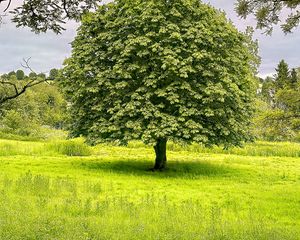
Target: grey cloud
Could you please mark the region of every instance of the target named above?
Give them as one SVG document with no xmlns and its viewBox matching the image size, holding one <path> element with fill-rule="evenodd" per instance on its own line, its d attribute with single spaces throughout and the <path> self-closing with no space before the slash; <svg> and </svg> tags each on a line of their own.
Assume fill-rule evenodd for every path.
<svg viewBox="0 0 300 240">
<path fill-rule="evenodd" d="M 37 35 L 31 32 L 27 29 L 17 29 L 11 22 L 0 26 L 0 72 L 2 73 L 22 68 L 21 67 L 22 58 L 32 57 L 31 63 L 32 67 L 38 72 L 42 72 L 47 71 L 52 68 L 57 68 L 61 67 L 63 60 L 70 55 L 71 49 L 70 43 L 73 39 L 75 35 L 75 24 L 69 24 L 68 30 L 61 35 L 57 35 L 50 33 Z"/>
</svg>

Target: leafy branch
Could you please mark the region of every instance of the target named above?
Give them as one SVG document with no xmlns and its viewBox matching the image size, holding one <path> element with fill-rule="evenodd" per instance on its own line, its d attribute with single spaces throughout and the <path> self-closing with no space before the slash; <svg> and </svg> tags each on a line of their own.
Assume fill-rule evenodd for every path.
<svg viewBox="0 0 300 240">
<path fill-rule="evenodd" d="M 82 1 L 74 0 L 24 0 L 21 5 L 8 12 L 13 15 L 12 22 L 16 23 L 16 27 L 29 27 L 33 32 L 37 33 L 46 32 L 50 30 L 58 34 L 65 30 L 64 25 L 66 21 L 71 20 L 80 21 L 82 14 L 86 13 L 86 12 L 95 10 L 99 4 L 100 4 L 101 0 L 80 0 Z M 11 6 L 12 0 L 0 0 L 0 5 L 7 2 L 7 4 L 5 7 L 4 12 L 7 12 Z"/>
</svg>

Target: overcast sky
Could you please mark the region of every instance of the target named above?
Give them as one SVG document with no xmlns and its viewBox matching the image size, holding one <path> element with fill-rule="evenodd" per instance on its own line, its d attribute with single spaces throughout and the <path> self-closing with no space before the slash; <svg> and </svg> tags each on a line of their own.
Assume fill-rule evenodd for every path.
<svg viewBox="0 0 300 240">
<path fill-rule="evenodd" d="M 76 34 L 76 24 L 72 23 L 68 23 L 67 27 L 67 31 L 60 35 L 56 35 L 51 33 L 37 35 L 24 28 L 15 28 L 14 24 L 10 23 L 9 17 L 4 19 L 5 24 L 0 26 L 0 74 L 21 68 L 21 63 L 23 58 L 31 57 L 31 66 L 38 72 L 46 72 L 53 68 L 60 68 L 64 59 L 70 55 L 71 50 L 70 43 L 74 38 Z M 276 66 L 281 59 L 285 59 L 289 63 L 290 67 L 296 67 L 300 66 L 299 55 L 300 57 L 300 26 L 293 34 L 285 35 L 277 27 L 271 36 L 265 36 L 259 31 L 255 31 L 255 38 L 259 40 L 260 54 L 262 58 L 262 63 L 259 72 L 261 76 L 273 74 Z M 208 2 L 215 7 L 224 10 L 228 16 L 240 30 L 244 30 L 247 25 L 255 26 L 253 19 L 243 20 L 239 19 L 234 11 L 234 0 L 204 0 L 204 2 Z"/>
</svg>

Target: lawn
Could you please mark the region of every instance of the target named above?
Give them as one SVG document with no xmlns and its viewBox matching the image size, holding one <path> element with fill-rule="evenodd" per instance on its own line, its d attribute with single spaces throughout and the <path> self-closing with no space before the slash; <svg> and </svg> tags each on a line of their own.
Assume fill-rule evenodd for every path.
<svg viewBox="0 0 300 240">
<path fill-rule="evenodd" d="M 154 153 L 151 147 L 147 147 L 138 142 L 130 143 L 128 147 L 120 147 L 108 145 L 101 145 L 94 147 L 86 147 L 81 140 L 65 141 L 31 142 L 8 140 L 0 140 L 0 239 L 158 239 L 250 239 L 300 239 L 300 144 L 292 143 L 278 143 L 260 142 L 248 145 L 244 148 L 224 151 L 220 148 L 208 149 L 195 145 L 183 147 L 173 144 L 168 145 L 168 169 L 164 172 L 153 172 L 148 170 L 153 166 Z"/>
</svg>

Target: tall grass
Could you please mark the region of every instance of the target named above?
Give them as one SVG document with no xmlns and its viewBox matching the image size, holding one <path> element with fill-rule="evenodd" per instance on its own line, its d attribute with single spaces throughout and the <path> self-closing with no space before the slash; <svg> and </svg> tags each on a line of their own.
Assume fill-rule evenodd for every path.
<svg viewBox="0 0 300 240">
<path fill-rule="evenodd" d="M 130 142 L 127 147 L 120 147 L 101 144 L 95 147 L 91 147 L 85 144 L 83 139 L 74 139 L 72 140 L 56 140 L 39 142 L 4 140 L 0 140 L 0 156 L 21 155 L 52 155 L 83 156 L 98 155 L 100 150 L 104 148 L 117 149 L 120 151 L 123 149 L 145 149 L 152 150 L 151 147 L 146 145 L 141 142 L 137 141 Z M 247 144 L 242 148 L 232 148 L 228 150 L 225 150 L 220 147 L 206 148 L 198 144 L 187 145 L 183 146 L 172 142 L 168 142 L 167 149 L 168 151 L 177 152 L 190 152 L 204 154 L 229 154 L 245 156 L 262 156 L 269 157 L 267 156 L 288 157 L 300 157 L 300 143 L 282 142 L 263 142 L 259 141 L 259 142 Z"/>
<path fill-rule="evenodd" d="M 36 156 L 46 155 L 51 156 L 57 155 L 76 156 L 89 156 L 93 154 L 93 148 L 85 144 L 83 139 L 76 139 L 72 140 L 62 140 L 39 142 L 33 142 L 25 141 L 27 142 L 20 141 L 0 140 L 0 156 L 22 155 L 31 156 L 35 155 Z"/>
<path fill-rule="evenodd" d="M 2 182 L 0 194 L 0 239 L 7 239 L 117 239 L 184 239 L 188 240 L 195 239 L 211 240 L 215 239 L 234 240 L 263 240 L 267 239 L 278 240 L 298 240 L 300 232 L 292 231 L 288 226 L 280 226 L 275 220 L 262 215 L 254 209 L 243 212 L 235 212 L 217 203 L 207 206 L 198 201 L 191 200 L 175 203 L 164 195 L 158 196 L 149 194 L 133 202 L 126 196 L 109 195 L 110 189 L 102 192 L 101 183 L 87 182 L 80 184 L 73 179 L 67 178 L 60 178 L 52 179 L 43 175 L 33 175 L 29 172 L 14 179 L 5 178 Z"/>
<path fill-rule="evenodd" d="M 87 146 L 82 139 L 79 139 L 75 140 L 68 140 L 49 142 L 51 143 L 46 144 L 45 148 L 49 151 L 68 156 L 88 156 L 92 155 L 93 152 L 91 147 Z"/>
<path fill-rule="evenodd" d="M 0 130 L 0 139 L 13 140 L 23 141 L 36 142 L 45 140 L 49 141 L 50 140 L 61 140 L 66 139 L 67 135 L 67 132 L 62 130 L 54 129 L 48 128 L 50 127 L 43 126 L 38 129 L 37 134 L 27 135 L 20 135 L 12 133 L 9 131 L 4 131 L 1 127 Z"/>
<path fill-rule="evenodd" d="M 264 156 L 293 157 L 300 157 L 300 143 L 282 142 L 269 142 L 257 141 L 259 142 L 245 144 L 247 145 L 241 148 L 236 147 L 225 150 L 221 147 L 217 147 L 207 148 L 199 144 L 183 145 L 176 144 L 172 142 L 168 142 L 167 149 L 170 151 L 178 152 L 183 151 L 198 153 L 217 154 L 230 154 L 246 156 Z M 149 146 L 144 145 L 142 142 L 134 141 L 128 144 L 128 148 L 149 148 Z"/>
<path fill-rule="evenodd" d="M 139 142 L 131 142 L 128 147 L 119 147 L 110 145 L 86 146 L 83 139 L 35 142 L 0 140 L 0 239 L 122 239 L 171 239 L 236 240 L 240 239 L 253 240 L 300 240 L 300 186 L 299 182 L 300 170 L 300 158 L 295 157 L 300 146 L 292 143 L 274 143 L 260 142 L 248 145 L 243 149 L 232 149 L 226 152 L 219 148 L 206 149 L 198 145 L 184 146 L 169 143 L 169 168 L 164 172 L 147 171 L 153 164 L 154 152 L 152 148 Z"/>
</svg>

